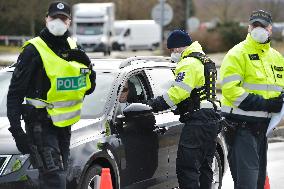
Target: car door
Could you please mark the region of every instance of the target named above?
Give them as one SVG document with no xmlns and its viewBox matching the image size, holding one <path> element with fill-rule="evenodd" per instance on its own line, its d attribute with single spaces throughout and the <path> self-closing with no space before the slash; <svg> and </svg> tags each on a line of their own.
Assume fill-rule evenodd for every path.
<svg viewBox="0 0 284 189">
<path fill-rule="evenodd" d="M 118 125 L 122 125 L 120 129 L 118 127 L 118 136 L 121 142 L 120 159 L 120 163 L 121 171 L 120 175 L 121 183 L 121 188 L 145 189 L 146 188 L 156 189 L 161 188 L 166 188 L 165 183 L 167 179 L 168 157 L 168 151 L 166 146 L 160 141 L 166 141 L 159 131 L 155 130 L 145 130 L 150 126 L 140 122 L 134 122 L 135 127 L 132 126 L 133 123 L 124 122 L 120 123 L 119 119 L 117 118 Z M 139 73 L 125 78 L 125 82 L 121 84 L 120 95 L 118 95 L 118 103 L 115 115 L 119 117 L 123 115 L 123 109 L 131 103 L 140 102 L 151 96 L 148 84 L 145 79 L 146 75 L 142 73 Z M 131 94 L 131 102 L 122 103 L 119 101 L 123 101 L 121 97 L 123 91 L 126 91 L 125 86 L 128 81 L 132 82 L 128 84 L 128 90 L 132 90 L 131 85 L 135 87 L 135 94 Z"/>
<path fill-rule="evenodd" d="M 165 131 L 163 135 L 163 140 L 162 144 L 167 147 L 166 148 L 168 152 L 168 158 L 167 179 L 167 188 L 173 188 L 178 186 L 176 174 L 176 157 L 178 146 L 179 139 L 180 135 L 183 125 L 179 120 L 179 115 L 175 115 L 170 109 L 165 111 L 159 112 L 155 115 L 157 124 L 158 127 L 162 128 L 166 127 Z M 166 93 L 171 86 L 171 84 L 174 80 L 174 76 L 173 72 L 171 68 L 166 67 L 164 68 L 160 68 L 150 69 L 145 72 L 151 80 L 150 82 L 154 97 L 160 96 Z"/>
</svg>

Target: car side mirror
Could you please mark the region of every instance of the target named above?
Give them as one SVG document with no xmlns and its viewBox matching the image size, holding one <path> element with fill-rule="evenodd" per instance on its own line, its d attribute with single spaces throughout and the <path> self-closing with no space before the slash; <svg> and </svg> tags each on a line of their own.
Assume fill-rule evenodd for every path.
<svg viewBox="0 0 284 189">
<path fill-rule="evenodd" d="M 144 129 L 148 129 L 146 128 L 153 130 L 156 122 L 155 119 L 155 117 L 152 111 L 152 108 L 149 106 L 145 104 L 139 103 L 132 103 L 123 110 L 123 113 L 125 117 L 125 121 L 130 125 L 134 125 L 135 127 L 139 127 Z"/>
</svg>

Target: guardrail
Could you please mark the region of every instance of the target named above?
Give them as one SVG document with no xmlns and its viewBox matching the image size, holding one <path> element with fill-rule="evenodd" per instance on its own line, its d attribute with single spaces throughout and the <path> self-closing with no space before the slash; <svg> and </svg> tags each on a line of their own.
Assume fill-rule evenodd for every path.
<svg viewBox="0 0 284 189">
<path fill-rule="evenodd" d="M 7 46 L 10 45 L 21 46 L 25 43 L 24 42 L 32 38 L 32 36 L 16 36 L 4 35 L 0 35 L 0 44 L 2 44 L 2 43 Z"/>
</svg>

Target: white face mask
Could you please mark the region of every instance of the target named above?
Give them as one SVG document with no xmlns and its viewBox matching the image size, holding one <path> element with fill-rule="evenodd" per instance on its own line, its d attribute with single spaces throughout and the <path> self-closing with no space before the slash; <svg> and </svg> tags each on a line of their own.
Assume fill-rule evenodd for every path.
<svg viewBox="0 0 284 189">
<path fill-rule="evenodd" d="M 178 63 L 181 59 L 181 53 L 177 53 L 173 52 L 172 54 L 171 52 L 171 60 L 176 63 Z"/>
<path fill-rule="evenodd" d="M 265 29 L 261 27 L 257 27 L 255 28 L 250 32 L 251 36 L 256 42 L 260 43 L 264 43 L 268 41 L 269 37 L 269 32 Z"/>
<path fill-rule="evenodd" d="M 53 20 L 47 22 L 47 27 L 50 33 L 51 33 L 55 36 L 61 36 L 66 32 L 68 27 L 60 18 L 57 18 Z"/>
</svg>

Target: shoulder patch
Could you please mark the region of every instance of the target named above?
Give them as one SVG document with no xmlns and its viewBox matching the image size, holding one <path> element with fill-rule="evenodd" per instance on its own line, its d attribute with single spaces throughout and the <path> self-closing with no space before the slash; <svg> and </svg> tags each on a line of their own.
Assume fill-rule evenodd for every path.
<svg viewBox="0 0 284 189">
<path fill-rule="evenodd" d="M 81 74 L 85 75 L 90 72 L 90 69 L 88 68 L 81 68 L 80 71 Z"/>
<path fill-rule="evenodd" d="M 248 55 L 250 59 L 251 60 L 260 60 L 258 54 L 250 54 Z"/>
<path fill-rule="evenodd" d="M 185 74 L 185 72 L 179 72 L 176 77 L 175 81 L 178 82 L 179 82 L 183 81 Z"/>
</svg>

